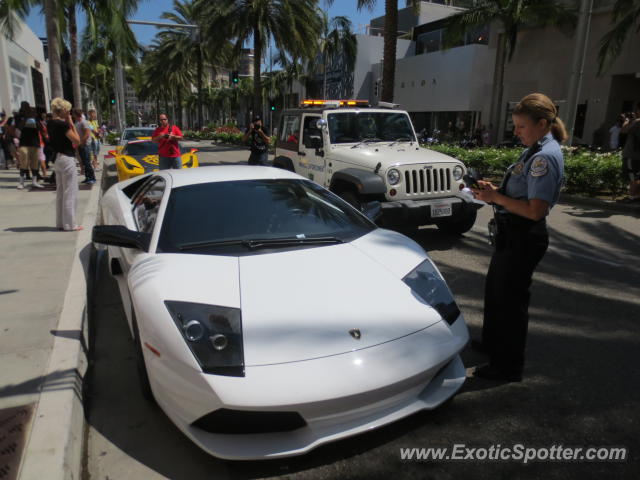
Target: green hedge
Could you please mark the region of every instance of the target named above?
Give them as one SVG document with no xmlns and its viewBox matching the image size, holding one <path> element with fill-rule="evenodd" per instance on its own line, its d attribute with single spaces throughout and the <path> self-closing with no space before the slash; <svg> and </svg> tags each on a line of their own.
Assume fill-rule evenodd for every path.
<svg viewBox="0 0 640 480">
<path fill-rule="evenodd" d="M 618 195 L 626 191 L 626 183 L 622 177 L 621 172 L 622 159 L 619 152 L 594 152 L 571 147 L 563 147 L 566 183 L 564 190 L 568 193 L 579 193 L 594 196 L 600 194 Z M 486 147 L 466 149 L 455 145 L 431 145 L 428 148 L 457 158 L 463 162 L 466 166 L 477 170 L 484 175 L 491 176 L 501 176 L 509 165 L 517 161 L 522 150 L 521 148 L 498 148 Z"/>
<path fill-rule="evenodd" d="M 115 132 L 111 132 L 106 135 L 106 143 L 109 145 L 117 145 L 118 139 L 120 138 L 121 134 L 122 133 Z"/>
</svg>

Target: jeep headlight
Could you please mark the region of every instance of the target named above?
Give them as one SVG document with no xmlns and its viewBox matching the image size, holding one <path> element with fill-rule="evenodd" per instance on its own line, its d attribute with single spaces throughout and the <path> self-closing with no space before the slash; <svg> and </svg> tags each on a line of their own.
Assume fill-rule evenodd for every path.
<svg viewBox="0 0 640 480">
<path fill-rule="evenodd" d="M 400 179 L 400 172 L 396 169 L 393 168 L 387 171 L 387 180 L 390 185 L 395 185 L 399 183 Z"/>
<path fill-rule="evenodd" d="M 184 340 L 204 372 L 213 374 L 229 376 L 244 376 L 244 361 L 241 313 L 240 309 L 234 308 L 187 302 L 171 301 L 164 302 Z"/>
<path fill-rule="evenodd" d="M 404 283 L 410 287 L 414 293 L 430 306 L 435 309 L 448 324 L 453 324 L 460 314 L 460 311 L 446 283 L 430 259 L 427 259 L 402 279 Z"/>
<path fill-rule="evenodd" d="M 464 174 L 464 169 L 460 165 L 456 165 L 453 170 L 453 177 L 455 181 L 457 181 L 461 180 Z"/>
</svg>

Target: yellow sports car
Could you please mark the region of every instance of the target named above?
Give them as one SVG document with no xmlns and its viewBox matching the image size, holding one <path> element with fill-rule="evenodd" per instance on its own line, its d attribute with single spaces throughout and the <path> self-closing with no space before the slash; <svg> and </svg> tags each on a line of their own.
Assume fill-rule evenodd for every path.
<svg viewBox="0 0 640 480">
<path fill-rule="evenodd" d="M 139 141 L 133 141 L 108 153 L 115 158 L 115 162 L 117 170 L 118 181 L 123 181 L 142 174 L 158 170 L 159 157 L 158 152 L 158 144 L 148 140 L 143 140 Z M 193 168 L 199 165 L 196 148 L 186 149 L 181 147 L 182 168 Z"/>
</svg>

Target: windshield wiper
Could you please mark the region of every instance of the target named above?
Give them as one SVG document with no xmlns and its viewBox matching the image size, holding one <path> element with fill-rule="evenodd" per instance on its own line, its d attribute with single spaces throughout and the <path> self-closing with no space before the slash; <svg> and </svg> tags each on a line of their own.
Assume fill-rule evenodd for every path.
<svg viewBox="0 0 640 480">
<path fill-rule="evenodd" d="M 413 139 L 411 137 L 407 136 L 401 136 L 392 142 L 389 146 L 392 146 L 401 141 L 408 141 L 412 143 L 413 143 Z"/>
<path fill-rule="evenodd" d="M 240 240 L 211 241 L 203 242 L 196 242 L 184 244 L 178 246 L 179 250 L 187 250 L 219 246 L 228 246 L 241 245 L 250 249 L 254 249 L 275 246 L 288 246 L 303 245 L 330 244 L 345 243 L 340 239 L 333 236 L 325 237 L 310 237 L 306 238 L 290 237 L 258 239 Z"/>
<path fill-rule="evenodd" d="M 359 147 L 360 145 L 368 143 L 375 142 L 383 141 L 382 139 L 375 137 L 367 137 L 369 138 L 365 138 L 361 141 L 355 145 L 351 147 L 352 149 L 355 148 Z"/>
</svg>

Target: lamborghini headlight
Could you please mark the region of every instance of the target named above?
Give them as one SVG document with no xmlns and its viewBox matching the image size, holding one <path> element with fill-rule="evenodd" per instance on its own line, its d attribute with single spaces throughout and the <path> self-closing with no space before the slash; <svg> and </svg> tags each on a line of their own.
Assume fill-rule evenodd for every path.
<svg viewBox="0 0 640 480">
<path fill-rule="evenodd" d="M 412 290 L 416 294 L 425 302 L 437 311 L 448 324 L 453 324 L 460 314 L 460 311 L 446 283 L 430 259 L 427 259 L 406 276 L 403 280 Z"/>
<path fill-rule="evenodd" d="M 165 301 L 165 304 L 187 345 L 205 373 L 230 376 L 244 376 L 244 360 L 241 313 L 240 309 L 227 307 L 195 303 L 175 301 Z"/>
</svg>

